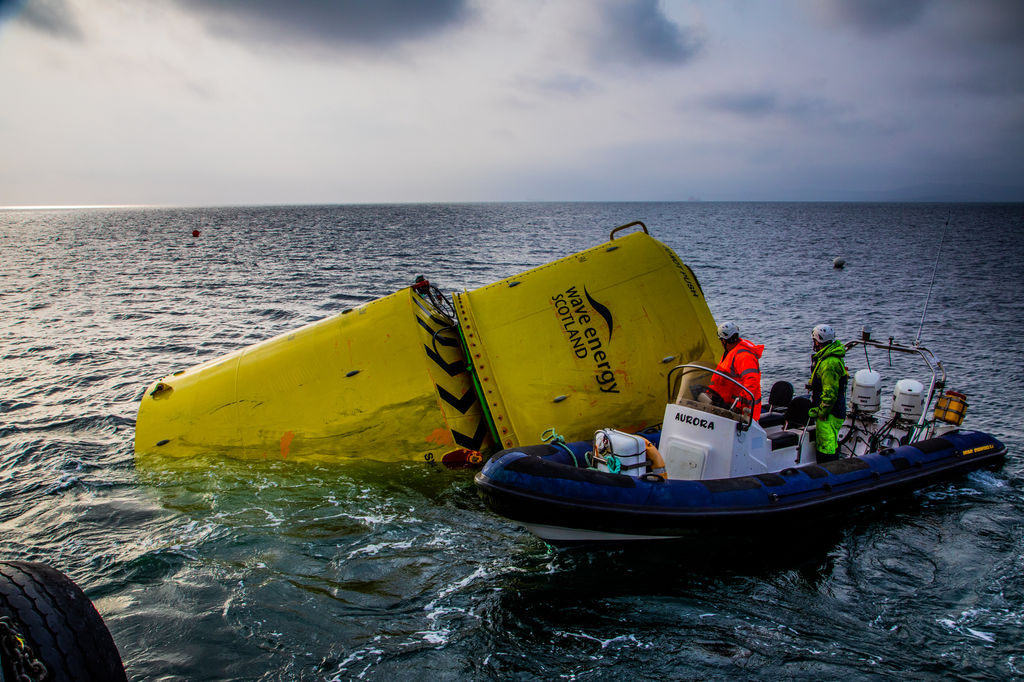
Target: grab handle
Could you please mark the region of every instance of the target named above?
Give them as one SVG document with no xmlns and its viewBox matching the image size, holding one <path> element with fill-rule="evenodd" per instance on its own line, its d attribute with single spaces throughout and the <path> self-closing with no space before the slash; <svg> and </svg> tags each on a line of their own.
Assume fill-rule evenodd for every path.
<svg viewBox="0 0 1024 682">
<path fill-rule="evenodd" d="M 610 232 L 609 241 L 615 240 L 614 239 L 615 234 L 620 231 L 631 227 L 637 225 L 641 226 L 644 233 L 649 235 L 648 229 L 644 223 L 640 221 L 635 221 L 615 228 Z"/>
</svg>

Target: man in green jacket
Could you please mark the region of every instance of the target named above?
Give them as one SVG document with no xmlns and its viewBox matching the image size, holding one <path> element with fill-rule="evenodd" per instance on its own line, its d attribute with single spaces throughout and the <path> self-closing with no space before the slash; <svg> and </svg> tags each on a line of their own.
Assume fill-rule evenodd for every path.
<svg viewBox="0 0 1024 682">
<path fill-rule="evenodd" d="M 814 350 L 811 381 L 812 407 L 809 412 L 809 417 L 816 419 L 816 431 L 817 463 L 838 460 L 838 433 L 846 416 L 846 393 L 848 374 L 844 361 L 845 349 L 842 343 L 836 340 L 834 330 L 828 325 L 818 325 L 812 331 Z"/>
</svg>

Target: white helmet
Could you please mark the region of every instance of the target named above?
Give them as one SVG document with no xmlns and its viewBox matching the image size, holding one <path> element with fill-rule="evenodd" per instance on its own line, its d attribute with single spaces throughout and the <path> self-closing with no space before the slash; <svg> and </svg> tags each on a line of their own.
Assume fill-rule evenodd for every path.
<svg viewBox="0 0 1024 682">
<path fill-rule="evenodd" d="M 812 338 L 815 343 L 820 344 L 825 344 L 830 343 L 835 340 L 836 336 L 835 332 L 831 326 L 823 324 L 815 326 L 812 332 Z"/>
<path fill-rule="evenodd" d="M 738 326 L 732 322 L 724 322 L 717 327 L 717 334 L 720 340 L 725 341 L 730 340 L 734 338 L 738 338 L 740 332 Z"/>
</svg>

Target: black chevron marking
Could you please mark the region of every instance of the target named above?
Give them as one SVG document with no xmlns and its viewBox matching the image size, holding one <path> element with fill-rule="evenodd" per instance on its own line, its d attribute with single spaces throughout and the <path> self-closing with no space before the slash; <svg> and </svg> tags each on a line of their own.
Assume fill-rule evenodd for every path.
<svg viewBox="0 0 1024 682">
<path fill-rule="evenodd" d="M 488 427 L 485 419 L 481 418 L 480 422 L 473 436 L 469 437 L 457 431 L 453 430 L 451 432 L 454 439 L 457 444 L 464 448 L 476 451 L 480 451 L 484 441 L 489 433 Z"/>
<path fill-rule="evenodd" d="M 470 387 L 461 398 L 458 398 L 439 385 L 436 386 L 440 397 L 445 401 L 457 409 L 463 414 L 477 402 L 476 394 L 474 388 Z"/>
<path fill-rule="evenodd" d="M 440 335 L 445 330 L 444 328 L 436 330 L 431 327 L 421 318 L 417 316 L 417 320 L 422 327 L 430 333 L 434 341 L 442 345 L 450 347 L 458 345 L 458 340 L 454 338 L 447 338 Z"/>
<path fill-rule="evenodd" d="M 447 327 L 451 325 L 451 321 L 435 315 L 431 310 L 426 307 L 424 303 L 416 298 L 413 298 L 422 312 L 430 318 L 434 322 L 440 326 Z"/>
<path fill-rule="evenodd" d="M 433 361 L 451 377 L 466 371 L 466 364 L 464 360 L 460 359 L 452 363 L 447 363 L 436 353 L 429 347 L 424 344 L 424 349 L 428 357 Z"/>
</svg>

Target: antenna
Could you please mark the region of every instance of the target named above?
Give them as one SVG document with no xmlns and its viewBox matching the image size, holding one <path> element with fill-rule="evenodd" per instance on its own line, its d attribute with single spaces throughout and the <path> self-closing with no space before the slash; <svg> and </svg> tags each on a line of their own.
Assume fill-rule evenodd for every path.
<svg viewBox="0 0 1024 682">
<path fill-rule="evenodd" d="M 929 286 L 924 309 L 916 338 L 914 342 L 915 347 L 920 345 L 920 339 L 934 283 L 936 273 L 945 235 L 951 218 L 951 214 L 947 214 L 947 219 L 944 226 L 937 253 Z"/>
</svg>

